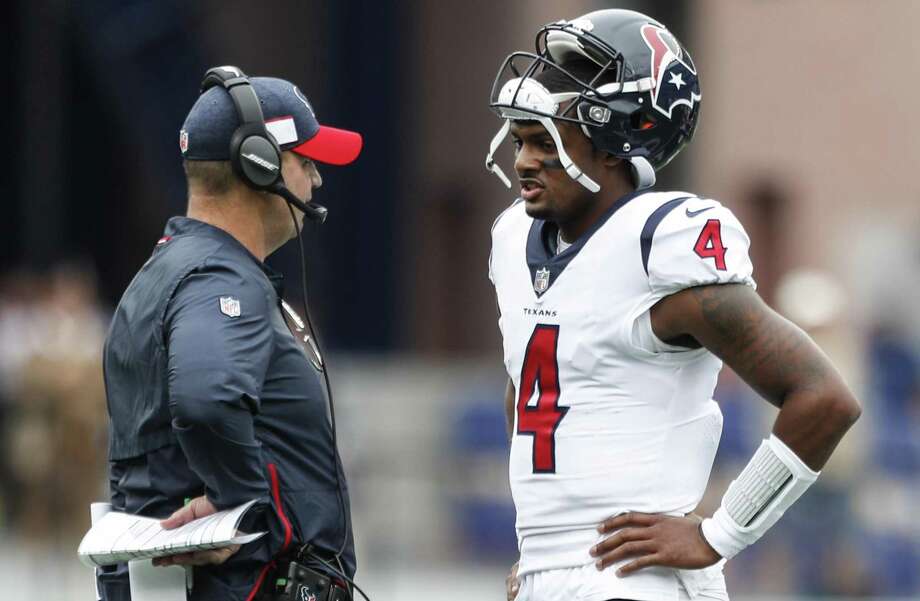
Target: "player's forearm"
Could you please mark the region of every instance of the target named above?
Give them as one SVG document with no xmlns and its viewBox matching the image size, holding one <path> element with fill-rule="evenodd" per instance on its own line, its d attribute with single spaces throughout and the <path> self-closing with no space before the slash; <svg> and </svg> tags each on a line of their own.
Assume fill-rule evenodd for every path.
<svg viewBox="0 0 920 601">
<path fill-rule="evenodd" d="M 860 416 L 859 406 L 837 374 L 828 363 L 827 368 L 816 371 L 818 377 L 804 378 L 778 399 L 781 408 L 770 437 L 762 443 L 749 463 L 729 486 L 716 513 L 701 524 L 701 532 L 709 545 L 725 558 L 730 558 L 759 539 L 814 482 L 843 435 Z M 803 358 L 815 361 L 826 361 L 822 354 Z"/>
<path fill-rule="evenodd" d="M 737 328 L 739 339 L 723 342 L 721 348 L 725 361 L 750 385 L 780 410 L 772 430 L 811 470 L 820 471 L 845 433 L 860 416 L 859 405 L 828 358 L 805 332 L 772 310 L 751 290 L 732 290 L 726 296 L 735 298 L 731 305 L 734 312 L 726 305 L 722 316 L 709 315 L 710 323 L 722 324 L 724 332 L 731 333 L 733 327 Z M 726 319 L 738 319 L 734 326 L 728 325 Z"/>
<path fill-rule="evenodd" d="M 780 408 L 773 435 L 762 443 L 748 464 L 731 484 L 715 514 L 703 522 L 701 527 L 704 538 L 723 557 L 730 558 L 758 540 L 812 484 L 842 436 L 860 415 L 859 406 L 826 356 L 803 331 L 771 310 L 749 287 L 725 285 L 695 288 L 679 298 L 689 334 L 719 356 L 767 400 Z"/>
<path fill-rule="evenodd" d="M 801 458 L 810 468 L 816 471 L 821 470 L 846 432 L 860 416 L 861 410 L 857 402 L 847 388 L 841 383 L 828 382 L 816 391 L 805 388 L 793 391 L 784 400 L 780 411 L 774 424 L 773 433 Z"/>
<path fill-rule="evenodd" d="M 859 405 L 830 361 L 805 332 L 767 307 L 755 292 L 746 286 L 709 286 L 692 290 L 683 308 L 689 316 L 689 333 L 720 357 L 746 382 L 768 401 L 780 408 L 773 432 L 812 469 L 820 470 L 844 434 L 860 415 Z"/>
</svg>

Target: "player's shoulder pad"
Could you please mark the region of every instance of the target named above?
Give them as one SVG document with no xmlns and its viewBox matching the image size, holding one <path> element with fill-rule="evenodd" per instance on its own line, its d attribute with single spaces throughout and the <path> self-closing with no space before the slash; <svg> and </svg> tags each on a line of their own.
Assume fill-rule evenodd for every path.
<svg viewBox="0 0 920 601">
<path fill-rule="evenodd" d="M 529 219 L 524 208 L 524 202 L 522 198 L 518 198 L 498 216 L 493 223 L 491 230 L 491 245 L 488 262 L 488 274 L 489 280 L 495 283 L 495 276 L 493 262 L 493 255 L 496 251 L 497 245 L 500 245 L 502 241 L 508 238 L 508 233 L 512 231 L 516 223 L 521 223 L 525 219 Z"/>
<path fill-rule="evenodd" d="M 744 283 L 753 286 L 752 265 L 749 256 L 750 239 L 739 221 L 730 210 L 715 200 L 687 195 L 667 200 L 652 212 L 646 222 L 640 238 L 642 261 L 652 289 L 664 296 L 688 287 L 724 283 Z"/>
<path fill-rule="evenodd" d="M 515 199 L 512 203 L 497 216 L 493 223 L 491 230 L 492 234 L 494 235 L 500 223 L 507 216 L 515 212 L 515 211 L 523 213 L 523 199 L 519 197 Z"/>
</svg>

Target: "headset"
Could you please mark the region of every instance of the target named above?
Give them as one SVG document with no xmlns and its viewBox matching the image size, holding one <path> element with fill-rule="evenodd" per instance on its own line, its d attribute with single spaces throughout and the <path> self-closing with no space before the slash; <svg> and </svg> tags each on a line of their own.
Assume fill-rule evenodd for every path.
<svg viewBox="0 0 920 601">
<path fill-rule="evenodd" d="M 307 204 L 295 196 L 284 184 L 281 169 L 281 149 L 266 129 L 260 102 L 254 88 L 248 78 L 239 68 L 232 66 L 224 66 L 208 69 L 200 87 L 201 94 L 215 86 L 221 85 L 231 97 L 241 122 L 230 139 L 230 160 L 233 170 L 244 183 L 253 189 L 275 193 L 300 210 L 311 220 L 320 223 L 325 221 L 328 211 L 325 207 L 313 203 Z"/>
<path fill-rule="evenodd" d="M 320 343 L 308 308 L 307 297 L 305 256 L 301 232 L 292 207 L 296 207 L 304 213 L 306 217 L 318 224 L 325 222 L 328 212 L 326 208 L 313 202 L 306 204 L 285 186 L 281 171 L 281 150 L 276 141 L 267 131 L 257 93 L 246 75 L 236 66 L 223 66 L 209 69 L 206 73 L 200 88 L 202 94 L 212 87 L 219 85 L 225 89 L 232 99 L 241 123 L 232 135 L 230 145 L 230 160 L 233 170 L 244 183 L 255 190 L 266 191 L 279 195 L 286 201 L 296 230 L 301 260 L 301 280 L 304 316 L 319 349 Z M 345 507 L 338 455 L 334 403 L 327 369 L 320 349 L 319 354 L 326 391 L 328 396 L 332 434 L 332 449 L 339 505 L 344 522 L 342 543 L 334 556 L 335 565 L 316 554 L 309 543 L 300 548 L 300 554 L 318 561 L 335 574 L 347 582 L 365 598 L 369 599 L 362 589 L 344 573 L 341 556 L 346 546 L 351 526 L 348 512 Z"/>
</svg>

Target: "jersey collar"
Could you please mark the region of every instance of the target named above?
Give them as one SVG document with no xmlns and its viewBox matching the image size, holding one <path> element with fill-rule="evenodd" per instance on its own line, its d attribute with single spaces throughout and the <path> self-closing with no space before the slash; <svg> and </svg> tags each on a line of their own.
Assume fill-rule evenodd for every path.
<svg viewBox="0 0 920 601">
<path fill-rule="evenodd" d="M 555 236 L 555 223 L 540 219 L 534 219 L 529 230 L 526 245 L 526 258 L 535 294 L 539 298 L 548 291 L 568 265 L 578 254 L 592 236 L 621 208 L 638 196 L 651 190 L 645 189 L 634 191 L 619 198 L 576 240 L 566 249 L 556 255 L 545 241 L 548 232 Z"/>
</svg>

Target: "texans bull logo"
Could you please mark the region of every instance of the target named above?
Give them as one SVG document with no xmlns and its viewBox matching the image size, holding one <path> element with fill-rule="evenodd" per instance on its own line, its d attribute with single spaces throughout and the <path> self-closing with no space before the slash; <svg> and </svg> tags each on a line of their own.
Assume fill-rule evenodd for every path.
<svg viewBox="0 0 920 601">
<path fill-rule="evenodd" d="M 645 24 L 641 30 L 641 36 L 651 51 L 651 76 L 656 84 L 651 93 L 654 108 L 671 120 L 674 107 L 684 105 L 692 109 L 695 103 L 701 101 L 701 95 L 697 72 L 689 56 L 685 56 L 673 36 L 665 29 L 651 24 Z"/>
</svg>

